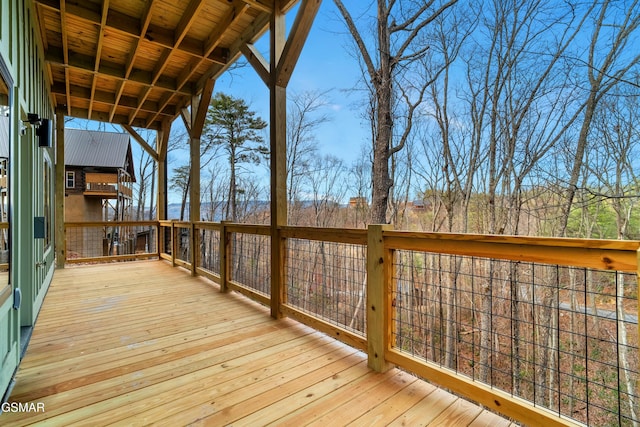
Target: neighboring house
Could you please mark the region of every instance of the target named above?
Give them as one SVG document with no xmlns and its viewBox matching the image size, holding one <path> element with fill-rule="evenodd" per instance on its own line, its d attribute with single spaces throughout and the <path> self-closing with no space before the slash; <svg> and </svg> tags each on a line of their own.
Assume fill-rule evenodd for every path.
<svg viewBox="0 0 640 427">
<path fill-rule="evenodd" d="M 130 221 L 132 212 L 132 184 L 135 179 L 130 138 L 128 134 L 72 129 L 65 129 L 65 222 Z M 130 240 L 129 231 L 124 227 L 94 227 L 75 231 L 67 236 L 67 252 L 70 257 L 85 257 L 102 256 L 108 253 L 117 254 L 118 246 Z"/>
<path fill-rule="evenodd" d="M 117 220 L 124 221 L 131 220 L 132 204 L 132 184 L 135 180 L 130 139 L 129 134 L 72 129 L 65 129 L 65 222 L 84 221 L 102 221 Z"/>
</svg>

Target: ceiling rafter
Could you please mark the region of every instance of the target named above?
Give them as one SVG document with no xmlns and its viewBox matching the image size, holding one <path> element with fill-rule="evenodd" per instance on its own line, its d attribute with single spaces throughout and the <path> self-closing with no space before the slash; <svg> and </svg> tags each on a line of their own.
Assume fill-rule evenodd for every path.
<svg viewBox="0 0 640 427">
<path fill-rule="evenodd" d="M 175 53 L 178 47 L 186 36 L 189 30 L 193 24 L 199 12 L 204 5 L 204 0 L 191 0 L 188 6 L 184 11 L 178 24 L 174 32 L 174 39 L 171 47 L 165 49 L 157 63 L 153 72 L 152 85 L 155 85 L 156 81 L 160 78 L 163 72 L 168 65 L 171 58 Z M 151 85 L 144 90 L 139 101 L 141 105 L 145 101 L 152 89 Z M 135 111 L 132 120 L 139 111 Z M 180 87 L 179 82 L 177 87 Z"/>
<path fill-rule="evenodd" d="M 306 40 L 311 28 L 313 22 L 321 4 L 321 0 L 302 0 L 293 25 L 281 56 L 277 66 L 276 79 L 279 86 L 285 87 L 287 86 Z"/>
<path fill-rule="evenodd" d="M 249 6 L 243 1 L 239 0 L 235 0 L 221 22 L 215 27 L 212 32 L 208 35 L 203 54 L 203 58 L 211 55 L 218 46 L 223 36 L 242 15 L 248 10 Z M 185 66 L 182 72 L 178 77 L 177 82 L 177 87 L 180 88 L 190 79 L 193 74 L 203 62 L 202 58 L 195 59 Z M 168 93 L 163 101 L 164 105 L 168 104 L 174 96 L 174 94 Z M 149 119 L 155 121 L 155 116 Z M 207 84 L 206 80 L 203 86 Z"/>
<path fill-rule="evenodd" d="M 101 21 L 100 26 L 98 30 L 98 39 L 96 43 L 97 47 L 96 49 L 95 58 L 94 73 L 92 77 L 91 89 L 91 93 L 89 105 L 89 117 L 91 117 L 91 113 L 93 109 L 93 101 L 97 83 L 98 78 L 97 73 L 99 69 L 101 56 L 105 33 L 105 26 L 109 8 L 109 0 L 103 0 L 102 13 Z"/>
<path fill-rule="evenodd" d="M 92 94 L 89 89 L 80 86 L 70 85 L 71 93 L 71 97 L 75 99 L 87 101 L 91 100 L 95 103 L 99 103 L 107 105 L 112 105 L 115 101 L 115 96 L 112 92 L 97 90 Z M 129 110 L 134 110 L 139 107 L 137 97 L 121 96 L 120 101 L 120 107 Z M 159 106 L 157 102 L 147 100 L 140 105 L 140 110 L 150 113 L 155 113 Z M 60 95 L 64 96 L 66 92 L 64 85 L 54 84 L 51 89 L 53 95 Z M 175 108 L 168 105 L 160 115 L 169 116 L 175 115 Z"/>
<path fill-rule="evenodd" d="M 68 39 L 65 31 L 62 35 L 62 50 L 63 58 L 62 62 L 65 67 L 64 73 L 65 75 L 65 82 L 67 89 L 66 93 L 68 113 L 72 112 L 71 111 L 71 103 L 69 85 L 70 87 L 70 78 L 69 74 L 70 72 L 67 66 L 69 64 L 68 51 Z M 64 28 L 66 27 L 66 5 L 65 0 L 60 0 L 59 4 L 60 20 L 61 27 Z"/>
<path fill-rule="evenodd" d="M 134 64 L 139 52 L 142 41 L 149 27 L 151 21 L 153 6 L 157 0 L 150 0 L 147 4 L 140 22 L 140 29 L 139 36 L 134 41 L 133 49 L 130 50 L 129 55 L 126 62 L 124 78 L 118 82 L 118 88 L 117 86 L 115 101 L 110 112 L 110 117 L 114 116 L 124 90 L 128 79 L 132 72 Z"/>
<path fill-rule="evenodd" d="M 51 84 L 50 96 L 57 110 L 67 115 L 144 128 L 161 129 L 179 116 L 182 108 L 187 107 L 224 72 L 244 53 L 251 52 L 253 44 L 269 30 L 270 18 L 277 6 L 279 13 L 285 13 L 302 0 L 154 0 L 33 0 L 44 53 L 46 70 Z M 256 61 L 264 66 L 264 58 L 255 57 Z"/>
</svg>

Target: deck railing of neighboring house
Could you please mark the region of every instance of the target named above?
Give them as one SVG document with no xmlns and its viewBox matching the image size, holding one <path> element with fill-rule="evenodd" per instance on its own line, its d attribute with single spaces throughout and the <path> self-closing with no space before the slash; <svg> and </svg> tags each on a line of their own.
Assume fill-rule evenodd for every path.
<svg viewBox="0 0 640 427">
<path fill-rule="evenodd" d="M 85 263 L 140 259 L 144 259 L 158 256 L 158 221 L 117 222 L 103 221 L 101 222 L 71 222 L 65 223 L 66 249 L 66 263 Z"/>
<path fill-rule="evenodd" d="M 109 173 L 87 172 L 85 175 L 85 194 L 91 194 L 109 196 L 116 196 L 120 191 L 120 195 L 130 198 L 132 197 L 132 189 L 121 180 L 120 181 L 118 173 Z"/>
<path fill-rule="evenodd" d="M 8 255 L 9 257 L 9 236 L 8 238 L 9 231 L 9 223 L 0 221 L 0 272 L 5 272 L 8 270 L 9 262 Z"/>
<path fill-rule="evenodd" d="M 279 233 L 286 244 L 279 271 L 285 285 L 278 287 L 271 282 L 271 238 L 269 226 L 165 221 L 159 222 L 160 256 L 220 284 L 221 290 L 234 289 L 268 306 L 275 300 L 282 301 L 277 310 L 369 353 L 370 366 L 382 370 L 391 363 L 526 424 L 544 424 L 637 425 L 640 421 L 640 364 L 638 316 L 638 252 L 640 242 L 421 233 L 394 231 L 382 226 L 371 226 L 369 230 L 281 227 Z M 279 292 L 279 298 L 271 298 L 271 292 Z"/>
</svg>

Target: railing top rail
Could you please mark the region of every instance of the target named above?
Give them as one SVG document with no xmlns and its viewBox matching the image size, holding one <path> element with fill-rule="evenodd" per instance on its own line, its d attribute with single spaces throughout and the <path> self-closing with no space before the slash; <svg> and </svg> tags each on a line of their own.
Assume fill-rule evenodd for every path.
<svg viewBox="0 0 640 427">
<path fill-rule="evenodd" d="M 416 232 L 396 230 L 385 230 L 382 234 L 386 237 L 399 237 L 415 239 L 440 240 L 471 241 L 489 243 L 500 243 L 516 245 L 525 244 L 539 246 L 566 247 L 575 247 L 601 249 L 605 249 L 637 251 L 640 247 L 640 240 L 587 239 L 575 238 L 545 237 L 535 237 L 516 235 L 500 235 L 463 233 L 444 233 Z"/>
<path fill-rule="evenodd" d="M 157 226 L 160 222 L 151 220 L 153 221 L 93 221 L 71 222 L 65 222 L 65 228 L 70 227 L 83 227 L 114 226 Z"/>
<path fill-rule="evenodd" d="M 534 262 L 609 270 L 636 272 L 638 264 L 637 260 L 640 241 L 630 241 L 583 239 L 488 235 L 406 232 L 398 231 L 383 231 L 384 246 L 389 249 L 411 250 L 460 255 L 476 256 L 517 261 Z"/>
<path fill-rule="evenodd" d="M 177 227 L 186 228 L 191 227 L 191 222 L 187 221 L 174 221 L 176 220 L 170 222 Z"/>
<path fill-rule="evenodd" d="M 330 228 L 308 227 L 302 227 L 286 226 L 280 228 L 282 237 L 289 238 L 307 239 L 312 240 L 365 245 L 367 244 L 367 235 L 368 231 L 364 229 Z"/>
<path fill-rule="evenodd" d="M 213 230 L 220 230 L 221 228 L 221 223 L 206 221 L 199 221 L 194 223 L 196 227 L 196 229 Z"/>
<path fill-rule="evenodd" d="M 229 232 L 249 234 L 267 235 L 271 235 L 271 229 L 269 225 L 251 224 L 225 223 L 225 227 Z"/>
</svg>

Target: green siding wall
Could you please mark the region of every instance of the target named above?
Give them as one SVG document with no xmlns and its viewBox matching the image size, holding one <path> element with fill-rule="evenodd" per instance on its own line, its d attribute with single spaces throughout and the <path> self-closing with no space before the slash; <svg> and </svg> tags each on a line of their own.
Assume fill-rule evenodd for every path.
<svg viewBox="0 0 640 427">
<path fill-rule="evenodd" d="M 53 238 L 52 229 L 48 230 L 51 239 L 34 239 L 33 226 L 34 217 L 49 215 L 53 224 L 53 199 L 48 204 L 49 212 L 45 213 L 45 181 L 50 187 L 49 195 L 53 198 L 54 148 L 39 148 L 35 133 L 35 127 L 23 125 L 28 113 L 36 113 L 42 118 L 49 118 L 54 129 L 54 110 L 50 100 L 46 70 L 38 27 L 35 23 L 36 10 L 32 0 L 1 0 L 0 15 L 0 60 L 8 71 L 13 84 L 9 89 L 11 93 L 10 109 L 11 133 L 10 142 L 9 181 L 11 221 L 11 254 L 10 283 L 22 290 L 22 304 L 19 310 L 1 308 L 0 329 L 4 339 L 7 330 L 8 340 L 0 345 L 0 352 L 5 348 L 7 355 L 13 345 L 11 341 L 19 340 L 19 326 L 29 326 L 34 324 L 53 274 L 54 261 Z M 11 353 L 7 364 L 0 367 L 0 394 L 4 393 L 14 369 L 11 364 L 18 356 Z M 45 167 L 49 168 L 49 181 L 45 179 Z"/>
</svg>

